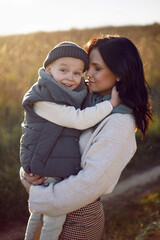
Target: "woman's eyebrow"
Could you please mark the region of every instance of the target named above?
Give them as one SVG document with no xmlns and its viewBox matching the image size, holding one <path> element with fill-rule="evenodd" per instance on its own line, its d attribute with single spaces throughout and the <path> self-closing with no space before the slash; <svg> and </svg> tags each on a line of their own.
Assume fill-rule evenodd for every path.
<svg viewBox="0 0 160 240">
<path fill-rule="evenodd" d="M 99 66 L 100 68 L 101 64 L 94 62 L 90 63 L 95 66 Z"/>
</svg>

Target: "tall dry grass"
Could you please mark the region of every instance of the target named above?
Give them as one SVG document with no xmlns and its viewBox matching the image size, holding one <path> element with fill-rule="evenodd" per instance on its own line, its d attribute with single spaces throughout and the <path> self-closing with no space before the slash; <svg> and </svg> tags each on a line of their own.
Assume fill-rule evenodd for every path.
<svg viewBox="0 0 160 240">
<path fill-rule="evenodd" d="M 151 99 L 152 101 L 156 122 L 150 130 L 150 135 L 152 135 L 152 144 L 158 140 L 160 122 L 159 118 L 160 114 L 160 110 L 159 106 L 160 102 L 160 70 L 159 66 L 160 54 L 160 24 L 153 24 L 155 25 L 141 27 L 137 26 L 133 27 L 106 27 L 100 28 L 79 30 L 73 29 L 69 31 L 61 31 L 48 33 L 44 32 L 40 32 L 26 35 L 17 35 L 0 37 L 0 161 L 1 165 L 0 170 L 0 200 L 1 204 L 0 213 L 1 219 L 5 220 L 26 214 L 26 204 L 27 196 L 24 191 L 19 182 L 18 172 L 20 167 L 19 160 L 19 141 L 21 134 L 21 123 L 23 119 L 23 111 L 21 104 L 24 93 L 30 88 L 33 83 L 37 81 L 38 76 L 37 71 L 41 67 L 48 52 L 59 42 L 66 40 L 75 42 L 82 46 L 91 38 L 107 34 L 118 34 L 130 38 L 138 48 L 142 57 L 144 63 L 146 78 L 151 87 L 152 91 Z M 144 146 L 141 162 L 145 162 L 146 156 L 146 151 Z M 155 150 L 150 152 L 150 157 L 154 159 L 155 151 Z M 156 147 L 157 154 L 158 156 L 158 151 Z"/>
</svg>

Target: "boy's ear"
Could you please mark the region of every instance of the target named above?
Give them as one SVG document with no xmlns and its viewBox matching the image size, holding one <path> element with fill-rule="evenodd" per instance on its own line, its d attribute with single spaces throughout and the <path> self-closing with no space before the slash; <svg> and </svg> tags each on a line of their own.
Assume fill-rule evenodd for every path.
<svg viewBox="0 0 160 240">
<path fill-rule="evenodd" d="M 49 74 L 50 75 L 51 75 L 50 66 L 49 64 L 45 69 L 45 72 Z"/>
</svg>

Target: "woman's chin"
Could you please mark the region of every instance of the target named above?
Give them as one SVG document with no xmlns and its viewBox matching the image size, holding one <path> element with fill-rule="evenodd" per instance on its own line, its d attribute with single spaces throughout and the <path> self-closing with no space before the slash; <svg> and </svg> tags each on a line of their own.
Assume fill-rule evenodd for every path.
<svg viewBox="0 0 160 240">
<path fill-rule="evenodd" d="M 94 93 L 95 91 L 95 93 L 99 91 L 98 90 L 90 85 L 88 85 L 89 89 L 89 91 Z"/>
</svg>

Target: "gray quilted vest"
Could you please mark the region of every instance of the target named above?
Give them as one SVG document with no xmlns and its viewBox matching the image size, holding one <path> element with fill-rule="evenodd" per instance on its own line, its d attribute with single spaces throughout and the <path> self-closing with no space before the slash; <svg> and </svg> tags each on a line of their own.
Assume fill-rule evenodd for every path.
<svg viewBox="0 0 160 240">
<path fill-rule="evenodd" d="M 81 158 L 79 148 L 79 141 L 80 131 L 75 129 L 66 128 L 50 122 L 40 117 L 34 112 L 33 108 L 33 104 L 38 101 L 48 101 L 74 106 L 75 108 L 79 108 L 87 94 L 87 90 L 85 85 L 83 79 L 80 85 L 73 91 L 70 90 L 59 84 L 49 75 L 48 75 L 42 67 L 39 71 L 39 78 L 38 80 L 25 95 L 22 103 L 25 110 L 25 114 L 24 121 L 22 124 L 22 136 L 20 142 L 20 159 L 22 166 L 27 173 L 37 174 L 41 176 L 54 177 L 67 177 L 71 175 L 76 175 L 80 171 L 81 167 Z"/>
</svg>

